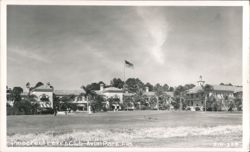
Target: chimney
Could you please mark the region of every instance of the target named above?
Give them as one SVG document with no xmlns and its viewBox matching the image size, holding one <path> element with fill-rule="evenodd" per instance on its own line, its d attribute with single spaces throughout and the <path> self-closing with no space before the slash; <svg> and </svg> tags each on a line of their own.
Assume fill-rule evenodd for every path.
<svg viewBox="0 0 250 152">
<path fill-rule="evenodd" d="M 103 91 L 104 89 L 104 84 L 102 82 L 100 85 L 100 91 Z"/>
<path fill-rule="evenodd" d="M 149 87 L 146 87 L 146 92 L 149 92 Z"/>
</svg>

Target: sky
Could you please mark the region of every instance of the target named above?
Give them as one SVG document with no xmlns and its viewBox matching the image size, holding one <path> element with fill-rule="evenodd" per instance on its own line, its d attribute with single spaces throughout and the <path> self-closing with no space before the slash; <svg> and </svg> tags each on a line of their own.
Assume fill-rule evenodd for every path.
<svg viewBox="0 0 250 152">
<path fill-rule="evenodd" d="M 20 86 L 24 87 L 28 81 L 33 85 L 40 81 L 45 83 L 49 82 L 57 89 L 80 89 L 80 85 L 85 85 L 95 82 L 102 81 L 109 85 L 111 79 L 118 78 L 124 79 L 124 70 L 125 72 L 125 79 L 137 77 L 144 82 L 167 84 L 171 86 L 183 85 L 189 83 L 196 84 L 201 74 L 204 80 L 209 84 L 230 83 L 237 85 L 241 85 L 242 81 L 242 11 L 241 7 L 200 7 L 202 6 L 190 7 L 158 6 L 154 7 L 144 6 L 8 6 L 7 11 L 7 83 L 9 87 Z M 134 68 L 124 68 L 124 59 L 134 64 Z"/>
</svg>

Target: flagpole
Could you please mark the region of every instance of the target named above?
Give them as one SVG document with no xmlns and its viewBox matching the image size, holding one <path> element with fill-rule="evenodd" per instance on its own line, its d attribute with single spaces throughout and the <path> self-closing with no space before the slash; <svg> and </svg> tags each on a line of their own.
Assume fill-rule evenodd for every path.
<svg viewBox="0 0 250 152">
<path fill-rule="evenodd" d="M 125 91 L 125 65 L 126 67 L 125 63 L 125 59 L 124 61 L 124 83 L 123 88 Z"/>
</svg>

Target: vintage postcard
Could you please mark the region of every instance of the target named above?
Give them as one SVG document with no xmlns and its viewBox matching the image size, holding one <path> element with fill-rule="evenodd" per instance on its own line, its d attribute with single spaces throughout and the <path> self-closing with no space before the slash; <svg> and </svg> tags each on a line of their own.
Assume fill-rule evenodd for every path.
<svg viewBox="0 0 250 152">
<path fill-rule="evenodd" d="M 114 1 L 6 1 L 1 2 L 1 150 L 10 151 L 132 151 L 249 151 L 249 145 L 249 3 L 245 1 Z"/>
</svg>

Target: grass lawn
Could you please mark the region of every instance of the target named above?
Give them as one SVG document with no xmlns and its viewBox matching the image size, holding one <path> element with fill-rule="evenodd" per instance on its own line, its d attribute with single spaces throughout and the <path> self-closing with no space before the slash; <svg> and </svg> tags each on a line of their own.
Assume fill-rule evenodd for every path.
<svg viewBox="0 0 250 152">
<path fill-rule="evenodd" d="M 95 113 L 90 115 L 86 113 L 74 113 L 67 115 L 59 115 L 55 117 L 52 115 L 33 115 L 7 116 L 7 140 L 9 146 L 26 146 L 22 143 L 16 144 L 16 143 L 25 141 L 31 143 L 27 146 L 39 146 L 65 146 L 104 147 L 132 147 L 203 147 L 222 147 L 226 148 L 231 147 L 240 147 L 242 138 L 242 113 L 238 112 L 182 112 L 158 111 L 122 111 L 120 112 L 115 112 Z"/>
</svg>

